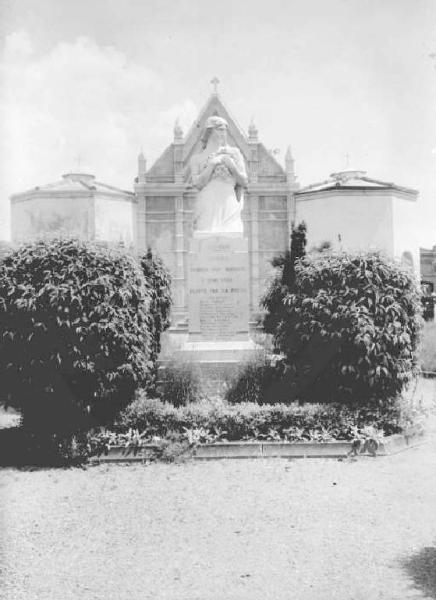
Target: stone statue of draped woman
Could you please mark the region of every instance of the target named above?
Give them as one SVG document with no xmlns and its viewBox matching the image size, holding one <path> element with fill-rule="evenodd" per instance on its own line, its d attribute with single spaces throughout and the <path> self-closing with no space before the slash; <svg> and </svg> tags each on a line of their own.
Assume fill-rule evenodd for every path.
<svg viewBox="0 0 436 600">
<path fill-rule="evenodd" d="M 195 230 L 214 233 L 243 232 L 241 214 L 243 202 L 242 193 L 242 188 L 247 185 L 247 179 L 243 157 L 238 148 L 227 145 L 227 131 L 228 125 L 225 119 L 213 115 L 206 122 L 205 129 L 202 139 L 203 149 L 192 157 L 190 164 L 192 183 L 198 190 L 195 209 L 194 226 Z"/>
</svg>

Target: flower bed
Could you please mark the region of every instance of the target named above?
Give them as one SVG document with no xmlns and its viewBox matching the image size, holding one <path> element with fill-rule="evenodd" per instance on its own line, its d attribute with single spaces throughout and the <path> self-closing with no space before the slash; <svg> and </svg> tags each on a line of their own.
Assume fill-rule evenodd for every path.
<svg viewBox="0 0 436 600">
<path fill-rule="evenodd" d="M 175 446 L 182 453 L 203 444 L 243 442 L 311 443 L 334 442 L 351 442 L 369 439 L 381 441 L 384 437 L 403 432 L 412 422 L 410 415 L 406 418 L 398 406 L 389 408 L 347 407 L 332 404 L 326 405 L 317 404 L 261 405 L 246 403 L 231 405 L 221 402 L 201 402 L 178 408 L 159 400 L 141 397 L 136 400 L 121 414 L 112 431 L 100 432 L 90 437 L 90 452 L 94 455 L 107 453 L 110 448 L 119 447 L 134 455 L 140 450 L 162 453 Z"/>
</svg>

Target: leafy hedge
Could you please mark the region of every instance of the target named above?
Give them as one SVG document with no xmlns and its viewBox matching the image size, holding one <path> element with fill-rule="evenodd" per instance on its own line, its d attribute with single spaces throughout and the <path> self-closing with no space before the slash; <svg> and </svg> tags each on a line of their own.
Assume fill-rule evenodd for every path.
<svg viewBox="0 0 436 600">
<path fill-rule="evenodd" d="M 273 334 L 276 347 L 286 358 L 287 366 L 286 379 L 290 399 L 315 402 L 391 402 L 417 373 L 417 349 L 422 322 L 419 289 L 413 277 L 399 266 L 378 253 L 359 254 L 355 255 L 322 253 L 300 260 L 295 267 L 295 281 L 289 286 L 283 280 L 283 274 L 279 273 L 263 301 L 267 313 L 266 322 Z"/>
<path fill-rule="evenodd" d="M 66 239 L 37 242 L 23 246 L 6 257 L 0 264 L 0 367 L 3 401 L 22 411 L 24 426 L 58 432 L 85 428 L 90 417 L 97 422 L 106 421 L 131 400 L 137 387 L 145 384 L 151 367 L 152 345 L 156 345 L 157 329 L 151 318 L 150 307 L 153 301 L 152 286 L 147 284 L 137 260 L 129 254 L 99 245 Z"/>
<path fill-rule="evenodd" d="M 191 403 L 199 401 L 203 396 L 201 381 L 201 373 L 199 367 L 191 361 L 173 359 L 162 363 L 159 375 L 159 381 L 156 389 L 158 397 L 174 406 L 184 406 Z"/>
<path fill-rule="evenodd" d="M 150 247 L 145 254 L 140 258 L 140 264 L 148 289 L 150 302 L 149 309 L 151 317 L 151 338 L 149 346 L 150 356 L 150 361 L 155 365 L 161 349 L 161 334 L 169 327 L 170 321 L 169 315 L 172 303 L 171 290 L 171 279 L 169 273 L 164 266 L 160 258 L 153 256 Z"/>
<path fill-rule="evenodd" d="M 283 361 L 275 359 L 279 357 L 268 355 L 265 351 L 260 353 L 240 366 L 236 373 L 230 380 L 226 389 L 225 400 L 231 404 L 236 404 L 244 402 L 253 402 L 260 405 L 269 404 L 286 403 L 287 397 L 287 389 L 282 384 L 284 372 Z"/>
<path fill-rule="evenodd" d="M 306 440 L 324 441 L 328 439 L 347 440 L 355 438 L 355 430 L 369 425 L 382 430 L 387 435 L 401 431 L 399 407 L 384 410 L 373 408 L 352 408 L 339 405 L 300 405 L 296 403 L 289 405 L 266 405 L 260 406 L 254 403 L 245 403 L 237 405 L 215 404 L 204 402 L 181 407 L 176 407 L 156 399 L 149 399 L 143 396 L 138 398 L 124 410 L 115 425 L 115 430 L 119 433 L 135 430 L 143 432 L 146 438 L 164 437 L 171 433 L 183 433 L 192 429 L 203 431 L 206 439 L 230 440 L 261 439 L 280 439 L 292 441 L 302 441 Z"/>
</svg>

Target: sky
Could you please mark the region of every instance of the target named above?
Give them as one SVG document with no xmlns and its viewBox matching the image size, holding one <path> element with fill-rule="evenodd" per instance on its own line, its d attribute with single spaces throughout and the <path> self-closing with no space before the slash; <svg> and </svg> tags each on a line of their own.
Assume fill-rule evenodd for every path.
<svg viewBox="0 0 436 600">
<path fill-rule="evenodd" d="M 347 166 L 366 171 L 369 176 L 419 190 L 420 194 L 411 228 L 424 248 L 436 245 L 436 0 L 239 0 L 182 0 L 0 0 L 1 87 L 0 112 L 0 240 L 9 238 L 9 195 L 61 179 L 61 174 L 78 170 L 95 174 L 97 180 L 132 191 L 137 169 L 137 155 L 142 149 L 150 166 L 172 140 L 176 118 L 186 132 L 212 93 L 211 78 L 218 76 L 220 97 L 245 132 L 251 119 L 255 120 L 261 140 L 283 164 L 287 146 L 292 147 L 299 183 L 304 186 L 321 181 Z"/>
</svg>

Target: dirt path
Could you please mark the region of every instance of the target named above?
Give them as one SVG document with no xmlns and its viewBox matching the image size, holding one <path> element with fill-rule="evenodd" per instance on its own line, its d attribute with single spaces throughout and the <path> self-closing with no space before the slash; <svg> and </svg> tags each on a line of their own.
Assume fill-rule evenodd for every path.
<svg viewBox="0 0 436 600">
<path fill-rule="evenodd" d="M 100 466 L 86 470 L 53 470 L 29 472 L 10 470 L 1 471 L 2 523 L 1 562 L 3 566 L 2 598 L 9 600 L 159 600 L 314 599 L 355 600 L 436 598 L 436 442 L 388 458 L 364 458 L 352 463 L 323 460 L 222 461 L 141 467 Z"/>
</svg>

